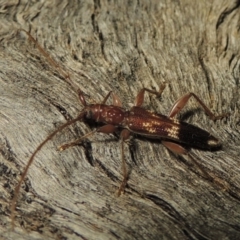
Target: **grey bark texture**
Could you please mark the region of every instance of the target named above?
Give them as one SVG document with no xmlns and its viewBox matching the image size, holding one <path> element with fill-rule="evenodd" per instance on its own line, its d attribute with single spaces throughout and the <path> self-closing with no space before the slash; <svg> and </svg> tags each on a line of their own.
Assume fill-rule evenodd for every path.
<svg viewBox="0 0 240 240">
<path fill-rule="evenodd" d="M 134 1 L 52 1 L 0 1 L 0 216 L 0 238 L 5 239 L 240 239 L 240 117 L 239 113 L 240 75 L 240 6 L 239 1 L 156 0 Z M 160 99 L 146 94 L 144 107 L 166 115 L 178 98 L 188 92 L 194 92 L 216 113 L 230 112 L 229 118 L 212 122 L 195 101 L 191 99 L 179 118 L 205 129 L 222 141 L 223 149 L 214 152 L 191 149 L 190 156 L 178 156 L 169 152 L 160 142 L 134 136 L 132 145 L 125 145 L 125 156 L 130 174 L 128 184 L 124 195 L 117 197 L 116 193 L 122 178 L 120 145 L 118 135 L 96 134 L 80 145 L 58 153 L 57 146 L 75 139 L 90 131 L 95 126 L 79 122 L 62 131 L 38 153 L 21 188 L 17 203 L 15 229 L 11 230 L 10 207 L 14 189 L 29 158 L 39 144 L 60 125 L 77 116 L 82 108 L 75 89 L 67 83 L 62 71 L 69 73 L 73 82 L 85 93 L 88 101 L 100 102 L 109 91 L 114 91 L 121 99 L 126 110 L 133 105 L 135 97 L 141 88 L 145 87 L 157 90 L 162 83 L 168 84 Z M 27 30 L 61 67 L 55 68 L 19 28 Z"/>
</svg>

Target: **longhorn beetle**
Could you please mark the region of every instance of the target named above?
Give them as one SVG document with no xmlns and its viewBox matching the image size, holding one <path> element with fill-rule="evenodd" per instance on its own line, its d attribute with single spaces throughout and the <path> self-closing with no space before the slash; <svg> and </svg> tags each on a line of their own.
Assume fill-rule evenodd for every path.
<svg viewBox="0 0 240 240">
<path fill-rule="evenodd" d="M 178 154 L 187 154 L 188 150 L 184 147 L 186 146 L 208 150 L 216 149 L 220 147 L 221 145 L 220 141 L 205 130 L 190 124 L 178 120 L 174 118 L 176 114 L 180 112 L 192 96 L 202 107 L 208 116 L 214 121 L 225 117 L 227 114 L 216 116 L 209 109 L 198 96 L 191 92 L 183 96 L 176 101 L 171 110 L 167 116 L 149 111 L 141 107 L 143 103 L 145 91 L 146 92 L 160 96 L 166 85 L 163 85 L 158 92 L 150 89 L 144 88 L 139 92 L 135 100 L 134 106 L 129 110 L 125 110 L 122 106 L 120 99 L 112 92 L 108 93 L 101 103 L 93 104 L 87 104 L 83 92 L 79 89 L 77 90 L 80 102 L 83 106 L 82 110 L 76 118 L 65 123 L 54 131 L 35 149 L 28 162 L 14 191 L 14 196 L 11 205 L 11 214 L 12 226 L 14 227 L 15 210 L 17 199 L 21 185 L 25 178 L 30 167 L 33 162 L 35 156 L 49 140 L 51 140 L 56 134 L 75 122 L 84 120 L 94 120 L 95 122 L 105 124 L 90 132 L 75 141 L 65 144 L 59 147 L 59 150 L 62 151 L 70 147 L 77 145 L 85 138 L 89 137 L 95 133 L 99 132 L 108 134 L 113 133 L 120 128 L 123 129 L 120 134 L 121 146 L 121 155 L 123 174 L 123 178 L 118 191 L 118 195 L 120 195 L 126 187 L 128 176 L 124 155 L 124 142 L 129 138 L 131 133 L 144 136 L 150 138 L 161 139 L 162 144 L 171 151 Z M 33 37 L 29 33 L 22 29 L 20 31 L 24 31 L 37 46 L 42 53 L 47 57 L 50 63 L 57 67 L 58 65 L 41 47 Z M 113 99 L 113 105 L 105 105 L 111 95 Z M 69 75 L 64 76 L 70 81 Z"/>
</svg>

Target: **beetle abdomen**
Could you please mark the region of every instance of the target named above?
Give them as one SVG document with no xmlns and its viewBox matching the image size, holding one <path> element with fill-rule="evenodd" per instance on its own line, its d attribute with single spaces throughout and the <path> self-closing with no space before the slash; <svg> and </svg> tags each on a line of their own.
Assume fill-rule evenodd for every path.
<svg viewBox="0 0 240 240">
<path fill-rule="evenodd" d="M 148 111 L 144 109 L 138 107 L 134 107 L 129 111 L 128 111 L 125 117 L 125 123 L 124 127 L 137 134 L 143 135 L 149 138 L 166 139 L 172 140 L 172 141 L 185 144 L 195 148 L 206 149 L 212 149 L 217 148 L 221 146 L 220 141 L 206 131 L 200 128 L 195 126 L 178 120 L 174 118 L 170 118 L 166 116 Z"/>
<path fill-rule="evenodd" d="M 183 122 L 181 122 L 180 125 L 178 136 L 181 142 L 191 146 L 192 147 L 204 149 L 210 149 L 219 148 L 221 145 L 220 141 L 208 132 L 200 128 L 190 124 Z"/>
</svg>

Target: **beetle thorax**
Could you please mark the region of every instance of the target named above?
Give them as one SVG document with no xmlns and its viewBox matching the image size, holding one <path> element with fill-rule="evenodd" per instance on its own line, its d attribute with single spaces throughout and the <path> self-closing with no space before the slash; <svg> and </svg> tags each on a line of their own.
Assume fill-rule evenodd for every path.
<svg viewBox="0 0 240 240">
<path fill-rule="evenodd" d="M 94 104 L 88 106 L 86 117 L 89 119 L 92 119 L 96 121 L 96 122 L 100 122 L 108 124 L 117 125 L 121 125 L 121 124 L 124 119 L 124 114 L 125 110 L 123 108 L 112 105 Z"/>
</svg>

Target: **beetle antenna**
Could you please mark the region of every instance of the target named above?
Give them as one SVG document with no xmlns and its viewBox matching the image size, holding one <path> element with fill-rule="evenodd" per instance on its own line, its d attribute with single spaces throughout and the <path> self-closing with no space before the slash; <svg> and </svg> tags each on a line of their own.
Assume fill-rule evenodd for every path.
<svg viewBox="0 0 240 240">
<path fill-rule="evenodd" d="M 36 149 L 31 156 L 25 168 L 17 185 L 14 191 L 14 196 L 11 202 L 11 207 L 10 209 L 11 213 L 11 217 L 12 229 L 14 228 L 15 212 L 17 199 L 20 191 L 20 188 L 25 178 L 30 167 L 33 162 L 35 156 L 49 140 L 51 140 L 57 133 L 61 131 L 68 126 L 82 119 L 85 113 L 84 109 L 77 117 L 69 121 L 62 125 L 49 135 Z"/>
</svg>

